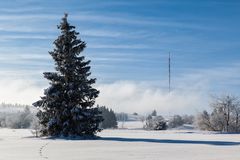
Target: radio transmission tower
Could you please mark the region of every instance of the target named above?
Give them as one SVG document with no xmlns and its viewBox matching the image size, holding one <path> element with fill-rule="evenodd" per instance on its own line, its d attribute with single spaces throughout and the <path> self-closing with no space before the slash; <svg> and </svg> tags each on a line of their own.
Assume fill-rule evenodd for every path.
<svg viewBox="0 0 240 160">
<path fill-rule="evenodd" d="M 169 87 L 168 85 L 169 89 L 169 94 L 171 91 L 171 56 L 169 51 L 168 65 L 168 69 L 169 77 L 168 76 L 169 80 Z"/>
</svg>

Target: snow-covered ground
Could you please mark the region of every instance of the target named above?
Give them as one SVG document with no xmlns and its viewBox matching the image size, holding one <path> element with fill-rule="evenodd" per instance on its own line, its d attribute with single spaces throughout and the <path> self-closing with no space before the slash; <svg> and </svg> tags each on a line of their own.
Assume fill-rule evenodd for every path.
<svg viewBox="0 0 240 160">
<path fill-rule="evenodd" d="M 59 160 L 137 160 L 197 160 L 236 160 L 240 159 L 240 134 L 219 134 L 208 132 L 204 132 L 184 130 L 156 131 L 132 130 L 105 130 L 98 135 L 103 138 L 96 140 L 74 140 L 58 139 L 58 140 L 42 138 L 33 138 L 30 131 L 25 129 L 16 130 L 8 129 L 0 129 L 0 160 L 36 160 L 40 159 Z"/>
<path fill-rule="evenodd" d="M 118 128 L 121 129 L 143 129 L 144 123 L 145 122 L 137 121 L 125 121 L 127 122 L 122 121 L 118 121 Z"/>
</svg>

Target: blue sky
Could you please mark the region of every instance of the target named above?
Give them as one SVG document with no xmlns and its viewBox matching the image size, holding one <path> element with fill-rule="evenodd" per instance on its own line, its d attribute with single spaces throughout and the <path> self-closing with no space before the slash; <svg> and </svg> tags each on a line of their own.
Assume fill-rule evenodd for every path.
<svg viewBox="0 0 240 160">
<path fill-rule="evenodd" d="M 47 52 L 53 49 L 52 42 L 56 39 L 59 34 L 56 25 L 58 25 L 65 11 L 69 13 L 69 22 L 77 27 L 82 40 L 86 41 L 87 47 L 83 54 L 92 61 L 92 76 L 98 79 L 97 84 L 112 84 L 123 81 L 140 85 L 147 84 L 154 88 L 159 88 L 163 93 L 167 91 L 168 71 L 167 65 L 168 52 L 172 53 L 172 84 L 173 90 L 186 93 L 191 89 L 191 94 L 199 93 L 208 95 L 210 94 L 231 93 L 239 96 L 240 84 L 240 17 L 240 2 L 236 0 L 154 0 L 150 1 L 144 0 L 123 0 L 119 1 L 109 0 L 77 0 L 65 1 L 53 0 L 49 1 L 43 0 L 15 0 L 11 1 L 0 1 L 0 75 L 2 81 L 22 81 L 29 80 L 35 87 L 39 87 L 47 86 L 47 81 L 42 78 L 42 72 L 53 70 L 53 63 L 51 58 Z"/>
</svg>

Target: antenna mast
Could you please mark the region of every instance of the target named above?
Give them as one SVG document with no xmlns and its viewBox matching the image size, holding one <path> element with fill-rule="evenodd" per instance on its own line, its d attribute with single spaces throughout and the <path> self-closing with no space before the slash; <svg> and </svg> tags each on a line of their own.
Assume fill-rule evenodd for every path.
<svg viewBox="0 0 240 160">
<path fill-rule="evenodd" d="M 170 51 L 169 53 L 168 63 L 168 67 L 169 71 L 168 69 L 169 73 L 169 94 L 171 91 L 171 60 Z"/>
</svg>

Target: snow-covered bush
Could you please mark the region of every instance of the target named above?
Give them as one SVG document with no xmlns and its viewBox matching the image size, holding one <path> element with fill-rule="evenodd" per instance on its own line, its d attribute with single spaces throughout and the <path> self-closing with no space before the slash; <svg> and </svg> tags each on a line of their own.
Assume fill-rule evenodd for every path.
<svg viewBox="0 0 240 160">
<path fill-rule="evenodd" d="M 149 115 L 146 119 L 146 124 L 144 126 L 145 129 L 152 130 L 166 130 L 167 128 L 167 124 L 165 119 L 161 116 L 153 116 Z"/>
</svg>

